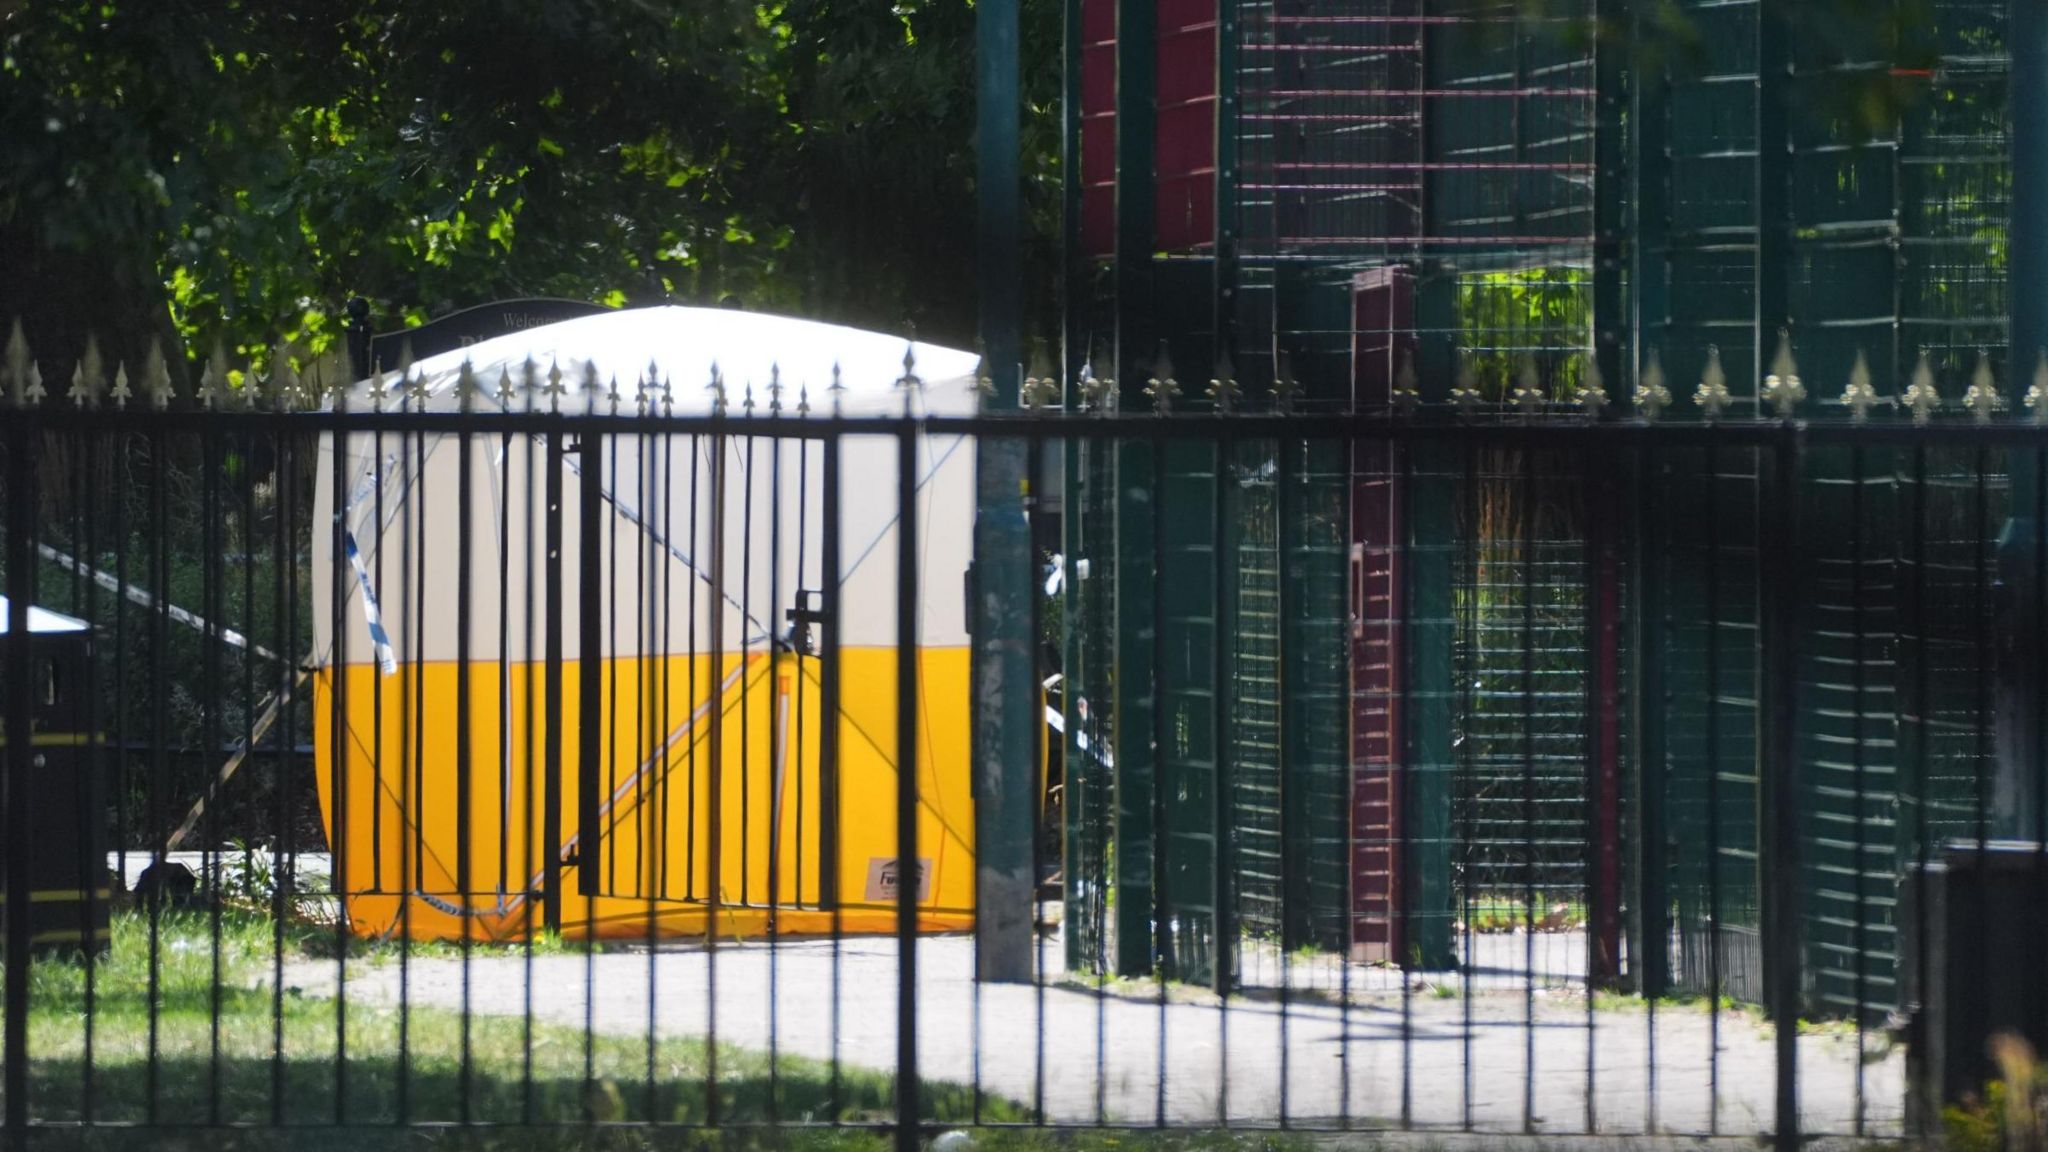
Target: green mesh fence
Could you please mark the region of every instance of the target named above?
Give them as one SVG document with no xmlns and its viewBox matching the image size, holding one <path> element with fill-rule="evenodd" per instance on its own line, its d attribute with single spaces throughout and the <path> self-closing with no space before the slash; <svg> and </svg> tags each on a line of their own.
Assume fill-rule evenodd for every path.
<svg viewBox="0 0 2048 1152">
<path fill-rule="evenodd" d="M 1833 419 L 1859 359 L 1881 404 L 1895 404 L 1920 375 L 1953 407 L 1986 349 L 2002 383 L 2007 143 L 2002 5 L 1947 0 L 1846 22 L 1802 9 L 1789 37 L 1790 79 L 1760 77 L 1762 12 L 1755 0 L 1680 0 L 1693 48 L 1630 80 L 1623 168 L 1595 172 L 1597 51 L 1586 32 L 1591 5 L 1383 0 L 1342 15 L 1302 0 L 1224 5 L 1237 61 L 1223 219 L 1237 242 L 1227 266 L 1210 250 L 1156 260 L 1152 328 L 1205 367 L 1222 316 L 1253 406 L 1269 405 L 1284 354 L 1305 386 L 1304 409 L 1385 405 L 1394 363 L 1413 364 L 1427 404 L 1475 388 L 1479 420 L 1561 412 L 1585 384 L 1595 325 L 1595 214 L 1604 181 L 1626 181 L 1633 349 L 1661 366 L 1684 420 L 1703 380 L 1726 384 L 1730 419 L 1753 419 L 1779 333 L 1759 330 L 1759 311 L 1783 301 L 1812 419 Z M 1323 670 L 1343 665 L 1352 462 L 1245 441 L 1219 465 L 1212 445 L 1175 445 L 1160 466 L 1143 443 L 1082 453 L 1097 502 L 1069 538 L 1094 561 L 1094 607 L 1077 616 L 1075 681 L 1100 708 L 1088 721 L 1126 755 L 1102 782 L 1071 776 L 1068 891 L 1090 934 L 1073 961 L 1145 972 L 1163 934 L 1177 975 L 1206 980 L 1243 937 L 1341 948 L 1360 893 L 1349 871 L 1352 701 Z M 1815 1011 L 1876 1015 L 1895 1005 L 1897 878 L 1939 838 L 1975 834 L 1991 750 L 1981 635 L 1991 623 L 1987 551 L 2008 506 L 2007 464 L 1997 453 L 1815 450 L 1806 459 L 1797 717 L 1808 994 Z M 1592 829 L 1585 511 L 1576 461 L 1541 462 L 1532 489 L 1523 459 L 1464 459 L 1452 448 L 1416 453 L 1402 552 L 1411 563 L 1404 693 L 1415 723 L 1404 758 L 1408 914 L 1434 932 L 1430 963 L 1449 962 L 1449 922 L 1584 900 Z M 1677 987 L 1756 999 L 1762 975 L 1760 532 L 1773 476 L 1759 452 L 1731 447 L 1660 454 L 1635 481 L 1656 516 L 1634 525 L 1624 603 L 1653 603 L 1652 647 L 1610 656 L 1662 686 L 1626 733 L 1625 794 L 1658 806 L 1669 838 L 1623 845 L 1636 949 L 1669 954 Z M 1759 141 L 1759 92 L 1784 84 L 1788 138 Z M 1790 231 L 1759 220 L 1758 181 L 1783 177 Z M 1136 676 L 1160 677 L 1159 717 Z M 1192 406 L 1207 372 L 1183 371 Z M 1604 383 L 1622 401 L 1635 379 Z"/>
</svg>

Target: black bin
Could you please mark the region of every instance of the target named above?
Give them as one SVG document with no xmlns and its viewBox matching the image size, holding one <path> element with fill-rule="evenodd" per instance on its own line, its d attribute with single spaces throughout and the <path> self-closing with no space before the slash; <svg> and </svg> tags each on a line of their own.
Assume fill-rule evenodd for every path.
<svg viewBox="0 0 2048 1152">
<path fill-rule="evenodd" d="M 1903 1005 L 1907 1016 L 1908 1130 L 1930 1135 L 1939 1131 L 1941 1106 L 1982 1090 L 2000 1075 L 1988 1051 L 1990 1038 L 2002 1032 L 2017 1033 L 2041 1052 L 2048 1052 L 2048 981 L 2042 980 L 2043 958 L 2048 956 L 2048 858 L 2033 841 L 1953 842 L 1923 869 L 1907 873 L 1899 908 Z"/>
<path fill-rule="evenodd" d="M 106 832 L 96 741 L 87 724 L 89 671 L 93 657 L 93 634 L 86 622 L 32 607 L 27 636 L 12 634 L 6 597 L 0 597 L 0 669 L 5 669 L 17 643 L 30 647 L 31 765 L 22 793 L 29 810 L 28 916 L 31 946 L 38 951 L 67 952 L 105 949 L 110 939 Z M 0 946 L 4 946 L 6 918 L 16 911 L 7 901 L 7 887 L 0 887 Z M 0 750 L 16 737 L 0 720 Z"/>
</svg>

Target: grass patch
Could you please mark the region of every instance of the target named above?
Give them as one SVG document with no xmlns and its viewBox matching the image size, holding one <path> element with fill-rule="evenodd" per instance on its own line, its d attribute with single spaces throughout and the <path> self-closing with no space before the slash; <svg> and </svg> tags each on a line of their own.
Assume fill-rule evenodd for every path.
<svg viewBox="0 0 2048 1152">
<path fill-rule="evenodd" d="M 1580 900 L 1537 900 L 1533 905 L 1521 896 L 1496 893 L 1487 893 L 1470 897 L 1460 912 L 1470 931 L 1480 934 L 1510 933 L 1532 928 L 1537 933 L 1565 932 L 1583 928 L 1588 920 L 1586 905 Z"/>
<path fill-rule="evenodd" d="M 560 1024 L 418 1006 L 407 1013 L 350 999 L 343 1033 L 336 1000 L 269 986 L 278 935 L 273 922 L 243 913 L 223 913 L 217 931 L 205 913 L 165 913 L 157 927 L 153 988 L 149 917 L 128 911 L 115 919 L 111 951 L 89 967 L 81 959 L 38 959 L 31 972 L 31 1115 L 39 1122 L 158 1126 L 396 1124 L 576 1125 L 637 1123 L 750 1125 L 886 1122 L 893 1114 L 894 1084 L 890 1075 L 843 1065 L 836 1080 L 824 1062 L 718 1046 L 716 1088 L 707 1082 L 712 1056 L 703 1039 L 594 1036 Z M 934 1123 L 961 1124 L 974 1118 L 974 1093 L 964 1084 L 929 1082 L 923 1089 L 925 1116 Z M 1026 1119 L 1019 1105 L 984 1096 L 980 1116 L 995 1124 Z M 221 1152 L 211 1133 L 189 1147 Z M 298 955 L 294 932 L 285 933 L 287 961 Z M 361 1129 L 337 1147 L 366 1147 Z M 73 1133 L 74 1138 L 115 1138 L 119 1133 Z M 290 1146 L 311 1147 L 302 1128 Z M 547 1147 L 543 1142 L 484 1146 Z"/>
<path fill-rule="evenodd" d="M 282 1130 L 216 1129 L 199 1132 L 43 1131 L 32 1140 L 32 1148 L 106 1152 L 165 1149 L 183 1152 L 236 1152 L 408 1148 L 432 1149 L 436 1152 L 546 1152 L 577 1150 L 625 1152 L 660 1149 L 687 1149 L 693 1152 L 893 1152 L 892 1132 L 857 1128 L 809 1128 L 705 1130 L 579 1125 L 522 1129 L 404 1129 Z M 1310 1152 L 1331 1147 L 1331 1143 L 1280 1132 L 1148 1131 L 1020 1127 L 969 1129 L 970 1141 L 962 1152 Z M 1384 1147 L 1376 1138 L 1346 1137 L 1341 1147 L 1370 1152 Z"/>
</svg>

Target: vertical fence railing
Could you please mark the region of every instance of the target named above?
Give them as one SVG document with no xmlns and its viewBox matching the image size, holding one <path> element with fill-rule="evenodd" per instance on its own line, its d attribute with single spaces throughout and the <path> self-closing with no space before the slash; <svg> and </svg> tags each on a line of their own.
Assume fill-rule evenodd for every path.
<svg viewBox="0 0 2048 1152">
<path fill-rule="evenodd" d="M 559 398 L 532 370 L 502 404 L 443 404 L 411 385 L 311 412 L 239 403 L 5 408 L 6 751 L 4 1129 L 12 1147 L 54 1127 L 603 1125 L 886 1130 L 904 1150 L 960 1124 L 1587 1133 L 1897 1136 L 1907 1132 L 1908 1059 L 1875 1039 L 1885 1013 L 1925 1013 L 1937 991 L 1887 981 L 1895 957 L 1922 980 L 1946 947 L 1923 897 L 1883 914 L 1881 859 L 1907 888 L 1964 855 L 1997 857 L 1998 790 L 2043 769 L 1995 750 L 1993 548 L 2007 498 L 2002 460 L 2045 451 L 2043 426 L 2012 421 L 1659 423 L 1481 411 L 924 414 L 725 410 L 725 383 L 687 416 L 654 399 Z M 1084 550 L 1031 557 L 1032 708 L 1033 856 L 1030 986 L 974 981 L 973 822 L 962 585 L 972 522 L 971 473 L 950 470 L 977 437 L 1023 445 L 1032 484 L 1057 466 L 1071 486 L 1030 500 L 1032 516 L 1105 514 L 1079 490 L 1109 449 L 1152 502 L 1141 532 L 1096 522 L 1058 537 Z M 1328 540 L 1359 546 L 1361 491 L 1387 497 L 1370 531 L 1385 578 L 1325 620 Z M 1821 771 L 1804 687 L 1827 652 L 1848 660 L 1840 778 Z M 1851 459 L 1847 567 L 1813 543 L 1814 493 L 1834 452 Z M 82 620 L 94 647 L 78 678 L 55 659 L 44 611 Z M 45 765 L 75 748 L 101 782 L 54 804 Z M 1151 681 L 1117 685 L 1116 644 L 1141 622 Z M 1823 561 L 1849 602 L 1836 645 L 1814 606 Z M 1867 462 L 1898 460 L 1896 523 L 1864 491 Z M 1120 620 L 1107 569 L 1150 591 L 1146 622 Z M 1385 668 L 1366 676 L 1366 644 L 1314 645 L 1321 627 L 1385 639 Z M 1826 884 L 1850 891 L 1855 924 L 1817 929 Z M 83 727 L 60 732 L 41 710 L 77 691 Z M 1119 818 L 1148 840 L 1145 867 L 1117 858 Z M 1717 479 L 1756 465 L 1753 509 Z M 1118 775 L 1121 749 L 1144 747 L 1149 783 Z M 2000 581 L 2044 576 L 2037 544 Z M 77 922 L 45 928 L 64 882 Z M 1118 725 L 1105 690 L 1151 711 Z M 1839 800 L 1848 832 L 1809 818 Z M 1848 1002 L 1819 982 L 1853 972 Z M 45 883 L 46 857 L 78 875 Z"/>
<path fill-rule="evenodd" d="M 30 630 L 30 610 L 35 601 L 36 478 L 35 441 L 31 428 L 11 422 L 7 439 L 7 539 L 8 647 L 4 667 L 7 746 L 5 791 L 6 867 L 5 977 L 4 1064 L 4 1119 L 10 1148 L 26 1149 L 31 1112 L 29 1095 L 30 923 L 20 912 L 32 898 L 28 875 L 33 829 L 25 784 L 34 768 L 32 742 L 23 738 L 32 728 L 32 652 L 23 638 Z"/>
</svg>

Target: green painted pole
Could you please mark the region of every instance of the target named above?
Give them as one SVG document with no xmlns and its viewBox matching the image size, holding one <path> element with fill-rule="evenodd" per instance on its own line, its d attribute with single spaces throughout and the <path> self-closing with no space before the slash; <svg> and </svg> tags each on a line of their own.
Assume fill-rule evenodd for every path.
<svg viewBox="0 0 2048 1152">
<path fill-rule="evenodd" d="M 1423 440 L 1405 448 L 1413 462 L 1404 479 L 1406 615 L 1402 644 L 1407 702 L 1401 793 L 1402 906 L 1400 936 L 1403 968 L 1446 971 L 1458 963 L 1453 859 L 1456 848 L 1453 811 L 1459 753 L 1453 742 L 1459 703 L 1454 657 L 1458 636 L 1455 589 L 1459 551 L 1458 510 L 1467 452 L 1450 442 Z M 1419 267 L 1415 287 L 1416 354 L 1424 404 L 1446 404 L 1457 372 L 1457 307 L 1455 274 L 1443 265 Z M 1424 27 L 1423 87 L 1437 89 L 1455 63 L 1455 41 L 1439 28 Z M 1426 163 L 1422 199 L 1423 235 L 1446 236 L 1448 197 Z M 1447 143 L 1425 132 L 1425 161 L 1449 160 Z"/>
<path fill-rule="evenodd" d="M 1610 392 L 1621 386 L 1625 330 L 1623 280 L 1626 242 L 1623 223 L 1627 192 L 1623 109 L 1627 95 L 1625 52 L 1631 43 L 1628 0 L 1609 0 L 1599 5 L 1595 46 L 1595 141 L 1593 308 L 1593 357 L 1603 383 Z"/>
<path fill-rule="evenodd" d="M 2000 619 L 1996 689 L 1998 759 L 1995 806 L 1999 836 L 2023 839 L 2042 838 L 2041 787 L 2043 778 L 2040 645 L 2033 639 L 2040 627 L 2039 556 L 2041 472 L 2038 452 L 2023 448 L 2010 452 L 2011 514 L 1996 545 Z M 2048 0 L 2011 0 L 2008 29 L 2012 137 L 2010 219 L 2008 229 L 2009 320 L 2008 399 L 2015 411 L 2048 344 Z"/>
<path fill-rule="evenodd" d="M 1080 815 L 1092 762 L 1082 745 L 1077 698 L 1088 682 L 1084 670 L 1091 656 L 1077 621 L 1085 605 L 1078 579 L 1078 559 L 1084 552 L 1081 528 L 1088 509 L 1088 492 L 1082 482 L 1091 449 L 1085 442 L 1064 441 L 1059 456 L 1062 478 L 1061 537 L 1063 572 L 1060 624 L 1062 738 L 1059 749 L 1062 787 L 1060 867 L 1063 878 L 1084 876 L 1086 831 Z M 1081 250 L 1082 176 L 1080 169 L 1083 41 L 1081 0 L 1063 0 L 1061 143 L 1062 213 L 1061 267 L 1063 284 L 1060 371 L 1062 408 L 1071 414 L 1081 406 L 1080 371 L 1090 355 L 1085 306 L 1087 257 Z M 1076 897 L 1081 888 L 1070 880 L 1061 886 L 1065 966 L 1070 970 L 1083 970 L 1084 903 Z"/>
<path fill-rule="evenodd" d="M 1664 816 L 1666 611 L 1662 543 L 1664 526 L 1657 499 L 1665 474 L 1657 459 L 1639 452 L 1634 462 L 1636 497 L 1632 569 L 1636 586 L 1632 600 L 1633 758 L 1635 846 L 1631 955 L 1637 958 L 1636 989 L 1647 997 L 1661 996 L 1669 990 L 1670 899 Z M 1649 43 L 1644 5 L 1633 5 L 1629 17 L 1634 51 L 1629 122 L 1634 211 L 1633 242 L 1629 247 L 1629 397 L 1640 386 L 1666 332 L 1668 246 L 1671 218 L 1668 124 L 1670 83 L 1663 62 L 1664 47 Z"/>
<path fill-rule="evenodd" d="M 1238 158 L 1239 88 L 1241 73 L 1238 48 L 1239 6 L 1232 0 L 1218 0 L 1214 87 L 1217 97 L 1214 136 L 1215 147 L 1213 305 L 1214 352 L 1217 358 L 1241 363 L 1237 345 L 1240 223 L 1238 209 L 1239 171 Z"/>
<path fill-rule="evenodd" d="M 1764 961 L 1767 1007 L 1775 1023 L 1776 1082 L 1774 1148 L 1779 1152 L 1800 1152 L 1798 1020 L 1802 1004 L 1803 927 L 1798 809 L 1801 796 L 1795 731 L 1796 721 L 1798 602 L 1789 585 L 1796 570 L 1786 555 L 1798 538 L 1799 448 L 1795 432 L 1787 431 L 1780 448 L 1765 460 L 1776 491 L 1765 498 L 1763 528 L 1769 535 L 1757 551 L 1757 587 L 1763 590 L 1764 651 L 1759 749 L 1766 836 L 1758 862 L 1765 928 Z M 1792 0 L 1760 0 L 1759 9 L 1756 121 L 1756 237 L 1754 353 L 1745 387 L 1756 397 L 1762 368 L 1776 347 L 1779 330 L 1791 329 L 1790 294 L 1793 253 L 1791 98 L 1793 89 Z M 1709 762 L 1705 770 L 1718 775 L 1721 765 Z M 1718 869 L 1721 861 L 1711 857 L 1708 867 Z"/>
<path fill-rule="evenodd" d="M 976 954 L 979 980 L 1028 984 L 1033 975 L 1033 840 L 1037 831 L 1037 767 L 1033 762 L 1033 726 L 1042 722 L 1033 648 L 1031 534 L 1025 509 L 1027 445 L 1022 440 L 982 437 L 977 440 L 975 551 L 972 586 L 974 657 L 973 738 L 976 844 Z M 1019 297 L 1020 239 L 1020 96 L 1018 0 L 982 0 L 977 4 L 978 200 L 977 247 L 981 338 L 992 394 L 985 403 L 993 410 L 1018 406 L 1021 351 Z"/>
<path fill-rule="evenodd" d="M 1115 443 L 1114 696 L 1113 706 L 1116 972 L 1127 977 L 1152 973 L 1154 893 L 1153 791 L 1161 760 L 1152 743 L 1153 678 L 1162 672 L 1152 665 L 1156 614 L 1153 609 L 1154 515 L 1158 515 L 1151 444 L 1142 438 Z M 1157 0 L 1117 0 L 1115 243 L 1114 283 L 1116 328 L 1113 367 L 1122 411 L 1137 413 L 1148 407 L 1143 389 L 1158 348 L 1156 275 L 1152 260 L 1156 234 L 1155 156 L 1157 77 Z"/>
</svg>

